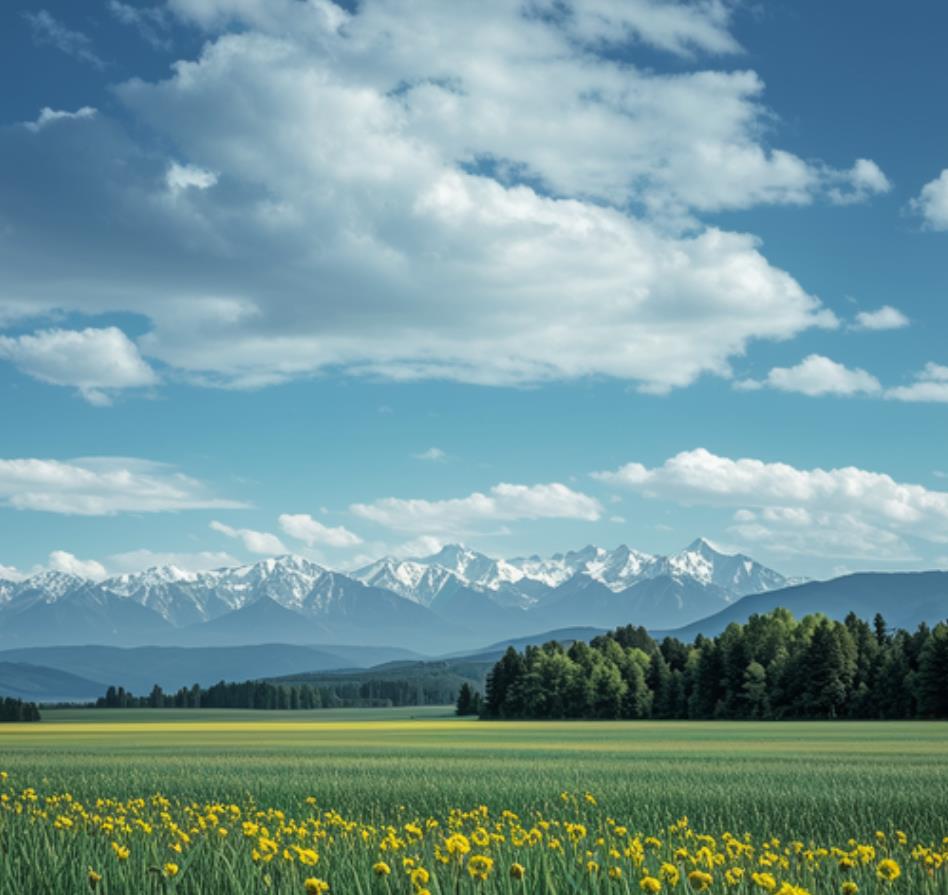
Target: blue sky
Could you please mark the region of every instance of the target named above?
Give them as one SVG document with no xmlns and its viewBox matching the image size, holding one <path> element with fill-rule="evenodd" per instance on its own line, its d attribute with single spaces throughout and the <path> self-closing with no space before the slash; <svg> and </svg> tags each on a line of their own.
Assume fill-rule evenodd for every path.
<svg viewBox="0 0 948 895">
<path fill-rule="evenodd" d="M 494 2 L 472 5 L 380 0 L 345 6 L 298 0 L 171 0 L 167 2 L 8 3 L 0 14 L 0 73 L 8 85 L 0 101 L 0 573 L 13 578 L 45 566 L 102 575 L 169 561 L 192 567 L 244 561 L 286 549 L 344 568 L 389 551 L 411 556 L 453 539 L 496 555 L 547 553 L 593 543 L 669 553 L 701 534 L 792 574 L 948 566 L 948 357 L 944 336 L 948 323 L 948 126 L 939 111 L 948 67 L 941 45 L 948 9 L 932 0 L 896 10 L 869 3 Z"/>
</svg>

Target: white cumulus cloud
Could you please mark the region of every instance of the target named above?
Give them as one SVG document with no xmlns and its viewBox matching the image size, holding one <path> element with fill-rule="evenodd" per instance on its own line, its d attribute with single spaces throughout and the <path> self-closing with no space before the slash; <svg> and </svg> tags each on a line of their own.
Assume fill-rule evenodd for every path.
<svg viewBox="0 0 948 895">
<path fill-rule="evenodd" d="M 166 181 L 169 189 L 174 195 L 190 188 L 205 190 L 217 184 L 217 175 L 212 171 L 193 165 L 174 162 L 169 166 L 166 176 Z"/>
<path fill-rule="evenodd" d="M 23 510 L 36 510 L 63 514 L 96 516 L 130 512 L 156 512 L 194 509 L 235 508 L 245 506 L 241 502 L 214 497 L 205 484 L 165 464 L 134 458 L 110 457 L 94 457 L 64 461 L 34 458 L 0 459 L 0 504 Z"/>
<path fill-rule="evenodd" d="M 0 336 L 0 357 L 11 362 L 29 376 L 50 384 L 76 387 L 86 400 L 97 405 L 110 404 L 112 393 L 124 389 L 150 386 L 158 381 L 157 375 L 143 359 L 134 343 L 117 327 L 76 330 L 50 329 L 16 337 Z"/>
<path fill-rule="evenodd" d="M 893 387 L 886 391 L 886 397 L 895 400 L 907 402 L 925 402 L 948 403 L 948 366 L 928 362 L 923 369 L 916 374 L 915 381 L 908 385 Z"/>
<path fill-rule="evenodd" d="M 911 205 L 914 211 L 920 215 L 927 226 L 934 230 L 948 230 L 948 168 L 945 168 L 937 178 L 924 185 L 918 197 L 912 200 Z"/>
<path fill-rule="evenodd" d="M 860 312 L 855 316 L 854 328 L 864 330 L 878 331 L 904 328 L 910 325 L 910 320 L 903 312 L 889 305 L 885 305 L 876 310 Z"/>
<path fill-rule="evenodd" d="M 487 493 L 475 492 L 465 497 L 441 500 L 385 498 L 369 504 L 355 503 L 349 509 L 356 516 L 394 530 L 421 533 L 446 532 L 456 534 L 474 531 L 485 524 L 526 519 L 575 519 L 594 522 L 602 516 L 602 507 L 597 499 L 559 483 L 528 485 L 503 483 L 493 486 Z"/>
<path fill-rule="evenodd" d="M 786 368 L 776 367 L 771 369 L 764 380 L 744 380 L 736 383 L 736 387 L 743 389 L 755 389 L 765 387 L 812 396 L 834 395 L 849 396 L 856 394 L 876 394 L 881 392 L 882 388 L 878 380 L 864 369 L 852 369 L 819 354 L 811 354 L 795 366 Z"/>
<path fill-rule="evenodd" d="M 872 556 L 874 548 L 885 552 L 886 558 L 913 558 L 906 536 L 941 544 L 948 541 L 948 492 L 934 491 L 918 484 L 899 482 L 888 475 L 855 467 L 800 469 L 789 464 L 749 458 L 731 459 L 700 448 L 679 453 L 653 469 L 635 461 L 613 471 L 594 473 L 594 478 L 609 485 L 629 488 L 648 497 L 671 500 L 681 503 L 736 508 L 735 529 L 743 538 L 777 545 L 785 533 L 787 545 L 798 544 L 800 553 L 810 549 L 822 555 L 851 555 Z"/>
<path fill-rule="evenodd" d="M 0 581 L 9 581 L 18 582 L 24 580 L 28 576 L 13 566 L 0 564 Z"/>
<path fill-rule="evenodd" d="M 100 562 L 91 559 L 87 560 L 80 559 L 71 553 L 61 550 L 57 550 L 49 553 L 48 567 L 49 569 L 75 575 L 84 578 L 95 580 L 101 580 L 107 576 L 107 570 Z"/>
<path fill-rule="evenodd" d="M 89 106 L 84 106 L 73 112 L 53 109 L 49 107 L 44 107 L 36 120 L 25 122 L 23 126 L 34 133 L 55 122 L 65 120 L 77 120 L 93 118 L 96 114 L 96 109 Z"/>
<path fill-rule="evenodd" d="M 281 528 L 287 535 L 303 542 L 311 547 L 322 545 L 339 548 L 348 548 L 362 543 L 362 538 L 343 526 L 327 526 L 321 523 L 308 514 L 281 514 L 278 520 Z"/>
<path fill-rule="evenodd" d="M 235 528 L 215 520 L 209 524 L 211 529 L 230 538 L 240 541 L 246 550 L 252 553 L 264 555 L 274 555 L 285 554 L 289 552 L 278 537 L 272 533 L 243 528 Z"/>
<path fill-rule="evenodd" d="M 864 202 L 876 195 L 888 193 L 891 189 L 892 184 L 878 165 L 872 160 L 860 158 L 854 164 L 850 170 L 829 175 L 830 179 L 837 183 L 829 189 L 830 200 L 839 205 L 846 205 Z"/>
<path fill-rule="evenodd" d="M 39 311 L 132 312 L 145 316 L 151 328 L 138 345 L 192 383 L 257 388 L 328 370 L 399 380 L 433 378 L 502 385 L 608 375 L 656 392 L 688 385 L 704 374 L 731 376 L 731 362 L 757 340 L 786 340 L 812 328 L 838 325 L 834 316 L 787 272 L 770 263 L 755 236 L 701 225 L 702 214 L 771 204 L 795 204 L 882 191 L 885 176 L 866 158 L 840 171 L 782 149 L 760 75 L 721 58 L 741 59 L 729 2 L 659 3 L 654 0 L 465 4 L 371 0 L 350 11 L 331 3 L 245 0 L 175 0 L 168 12 L 206 30 L 201 50 L 158 80 L 134 78 L 115 88 L 131 127 L 100 113 L 80 128 L 13 129 L 0 134 L 0 150 L 26 161 L 10 171 L 8 213 L 18 226 L 0 245 L 0 290 Z M 675 55 L 673 73 L 654 67 L 655 52 Z M 111 12 L 137 26 L 143 19 L 115 1 Z M 100 208 L 98 216 L 62 215 L 63 206 Z M 53 196 L 48 183 L 68 185 Z"/>
</svg>

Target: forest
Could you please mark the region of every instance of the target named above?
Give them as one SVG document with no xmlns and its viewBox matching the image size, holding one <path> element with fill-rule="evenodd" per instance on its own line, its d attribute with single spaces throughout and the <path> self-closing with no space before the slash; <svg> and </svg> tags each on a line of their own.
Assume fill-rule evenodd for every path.
<svg viewBox="0 0 948 895">
<path fill-rule="evenodd" d="M 173 693 L 167 693 L 156 684 L 147 696 L 136 696 L 121 687 L 112 686 L 95 703 L 96 708 L 229 708 L 275 710 L 302 710 L 326 708 L 383 707 L 407 705 L 441 704 L 455 700 L 456 688 L 448 692 L 431 692 L 417 681 L 389 681 L 341 682 L 328 686 L 318 686 L 308 683 L 293 683 L 252 680 L 238 683 L 222 681 L 204 689 L 195 683 L 192 687 L 183 687 Z"/>
<path fill-rule="evenodd" d="M 41 720 L 38 706 L 34 703 L 21 700 L 17 698 L 8 697 L 0 700 L 0 722 L 29 722 Z"/>
<path fill-rule="evenodd" d="M 670 637 L 656 643 L 642 627 L 625 626 L 586 642 L 576 640 L 567 649 L 555 642 L 528 647 L 521 653 L 511 646 L 489 672 L 482 701 L 467 693 L 457 712 L 495 719 L 877 719 L 948 718 L 948 624 L 921 625 L 913 634 L 901 629 L 890 630 L 879 614 L 871 625 L 851 613 L 842 623 L 814 614 L 797 621 L 787 609 L 778 609 L 752 617 L 744 624 L 732 624 L 716 638 L 698 637 L 689 645 Z"/>
</svg>

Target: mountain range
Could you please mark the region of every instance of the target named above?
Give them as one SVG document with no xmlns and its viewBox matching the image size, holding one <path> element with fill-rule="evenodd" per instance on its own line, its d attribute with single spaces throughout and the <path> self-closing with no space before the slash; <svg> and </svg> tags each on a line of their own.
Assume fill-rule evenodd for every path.
<svg viewBox="0 0 948 895">
<path fill-rule="evenodd" d="M 289 555 L 240 566 L 197 572 L 164 565 L 95 582 L 62 572 L 45 571 L 19 582 L 0 581 L 0 647 L 99 643 L 123 646 L 151 644 L 200 646 L 274 642 L 305 644 L 356 642 L 369 645 L 398 645 L 431 653 L 474 647 L 494 639 L 569 625 L 606 626 L 634 621 L 649 627 L 676 627 L 709 615 L 745 595 L 771 591 L 793 582 L 746 556 L 725 554 L 701 538 L 680 553 L 659 557 L 622 546 L 610 551 L 592 546 L 545 558 L 537 556 L 495 559 L 460 545 L 448 545 L 435 554 L 412 559 L 385 558 L 349 573 L 327 569 L 303 557 Z"/>
<path fill-rule="evenodd" d="M 533 636 L 538 632 L 578 628 L 603 629 L 628 624 L 641 625 L 654 632 L 675 632 L 689 640 L 697 633 L 718 633 L 728 622 L 744 620 L 752 613 L 784 604 L 798 615 L 819 610 L 840 619 L 850 610 L 867 617 L 880 610 L 894 623 L 910 626 L 948 616 L 948 573 L 900 574 L 869 573 L 816 583 L 787 578 L 747 556 L 727 553 L 700 538 L 680 552 L 662 557 L 621 546 L 611 551 L 593 546 L 548 557 L 493 558 L 460 545 L 448 545 L 433 555 L 408 559 L 387 557 L 350 572 L 333 571 L 302 557 L 291 555 L 198 573 L 167 565 L 96 581 L 49 570 L 18 582 L 0 580 L 0 650 L 97 644 L 105 646 L 210 647 L 279 644 L 333 647 L 342 643 L 409 649 L 428 656 L 476 650 L 489 643 Z M 30 661 L 26 657 L 9 655 L 7 661 Z"/>
</svg>

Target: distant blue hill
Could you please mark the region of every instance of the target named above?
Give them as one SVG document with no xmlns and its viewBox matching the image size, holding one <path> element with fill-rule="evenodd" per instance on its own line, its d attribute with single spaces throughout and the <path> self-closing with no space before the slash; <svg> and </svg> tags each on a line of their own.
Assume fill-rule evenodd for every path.
<svg viewBox="0 0 948 895">
<path fill-rule="evenodd" d="M 837 620 L 842 620 L 851 612 L 868 621 L 880 612 L 890 626 L 912 630 L 922 622 L 933 624 L 948 618 L 948 572 L 931 571 L 904 573 L 857 573 L 826 581 L 814 581 L 775 591 L 743 597 L 722 610 L 694 623 L 673 630 L 649 632 L 658 639 L 668 634 L 688 643 L 699 634 L 715 637 L 733 622 L 745 622 L 752 614 L 762 614 L 780 606 L 788 609 L 798 618 L 809 614 L 820 613 Z"/>
</svg>

